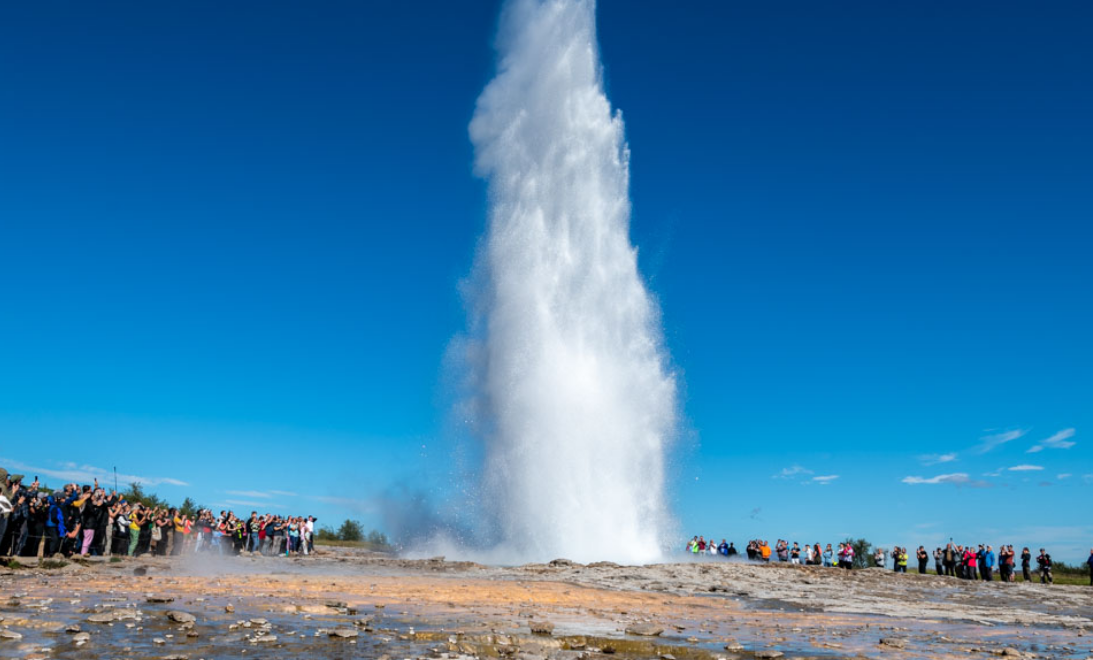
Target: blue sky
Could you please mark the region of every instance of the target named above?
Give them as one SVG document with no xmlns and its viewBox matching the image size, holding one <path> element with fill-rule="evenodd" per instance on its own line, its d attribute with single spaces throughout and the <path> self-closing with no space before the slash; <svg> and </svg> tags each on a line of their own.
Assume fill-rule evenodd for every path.
<svg viewBox="0 0 1093 660">
<path fill-rule="evenodd" d="M 1059 557 L 1082 560 L 1093 541 L 1093 527 L 1077 513 L 1093 494 L 1093 341 L 1093 97 L 1088 3 L 840 3 L 694 3 L 667 13 L 663 4 L 601 0 L 597 15 L 608 96 L 624 115 L 632 157 L 633 236 L 643 274 L 661 304 L 668 347 L 682 384 L 685 424 L 672 460 L 674 504 L 682 533 L 830 542 L 852 533 L 886 545 L 970 541 L 1051 546 Z M 59 479 L 117 468 L 166 496 L 246 509 L 265 504 L 384 527 L 383 503 L 416 492 L 444 501 L 461 462 L 453 441 L 448 345 L 466 326 L 459 289 L 486 221 L 485 185 L 473 177 L 467 127 L 478 94 L 492 75 L 496 3 L 117 3 L 108 7 L 63 3 L 6 3 L 0 13 L 0 459 Z"/>
</svg>

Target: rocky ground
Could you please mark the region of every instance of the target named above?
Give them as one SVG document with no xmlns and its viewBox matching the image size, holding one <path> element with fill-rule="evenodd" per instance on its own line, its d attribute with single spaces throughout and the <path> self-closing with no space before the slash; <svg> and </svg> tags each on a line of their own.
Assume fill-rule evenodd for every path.
<svg viewBox="0 0 1093 660">
<path fill-rule="evenodd" d="M 969 582 L 932 576 L 898 575 L 876 569 L 858 571 L 717 561 L 630 567 L 604 563 L 581 565 L 563 560 L 519 567 L 488 567 L 466 562 L 397 559 L 329 549 L 309 558 L 207 557 L 108 560 L 0 569 L 0 658 L 56 658 L 188 658 L 435 658 L 508 657 L 530 660 L 610 660 L 608 656 L 697 660 L 769 658 L 1093 658 L 1093 588 Z"/>
</svg>

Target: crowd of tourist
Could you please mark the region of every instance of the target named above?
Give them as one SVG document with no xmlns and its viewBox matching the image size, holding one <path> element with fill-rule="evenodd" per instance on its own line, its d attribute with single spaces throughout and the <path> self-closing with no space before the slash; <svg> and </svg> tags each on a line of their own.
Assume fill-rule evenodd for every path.
<svg viewBox="0 0 1093 660">
<path fill-rule="evenodd" d="M 48 492 L 41 488 L 38 479 L 24 485 L 24 475 L 11 475 L 0 467 L 0 556 L 109 555 L 178 555 L 188 553 L 240 554 L 244 552 L 268 555 L 307 555 L 313 551 L 316 518 L 312 516 L 285 517 L 253 511 L 245 519 L 223 510 L 217 516 L 210 510 L 198 510 L 192 517 L 177 508 L 131 502 L 115 491 L 108 492 L 96 482 L 90 485 L 67 484 L 61 489 Z"/>
<path fill-rule="evenodd" d="M 801 546 L 796 542 L 790 545 L 788 541 L 779 539 L 773 551 L 767 540 L 755 539 L 749 541 L 745 549 L 747 560 L 769 562 L 774 556 L 779 561 L 794 564 L 832 566 L 848 569 L 852 568 L 855 554 L 852 543 L 838 543 L 838 550 L 833 550 L 832 545 L 828 543 L 824 549 L 818 544 Z M 712 538 L 709 542 L 702 536 L 694 536 L 687 544 L 686 551 L 695 555 L 716 555 L 731 557 L 739 554 L 733 543 L 727 543 L 723 538 L 719 545 Z"/>
<path fill-rule="evenodd" d="M 936 574 L 974 580 L 993 581 L 996 568 L 1001 582 L 1016 582 L 1016 569 L 1017 555 L 1013 545 L 1000 545 L 997 555 L 991 545 L 966 546 L 949 543 L 944 549 L 937 547 L 932 553 L 922 546 L 917 549 L 915 556 L 919 574 L 926 574 L 932 557 Z M 1053 561 L 1045 549 L 1041 548 L 1036 558 L 1037 570 L 1041 583 L 1053 583 L 1054 579 L 1052 573 Z M 907 548 L 896 546 L 889 554 L 896 572 L 906 572 L 909 558 Z M 1020 559 L 1023 581 L 1032 581 L 1032 554 L 1028 546 L 1021 550 Z M 885 551 L 878 547 L 874 554 L 874 566 L 886 567 Z M 1091 570 L 1091 584 L 1093 584 L 1093 549 L 1088 562 Z"/>
<path fill-rule="evenodd" d="M 1023 579 L 1027 583 L 1033 580 L 1032 564 L 1034 560 L 1029 547 L 1023 547 L 1019 555 L 1012 545 L 1000 545 L 997 555 L 991 545 L 966 546 L 950 543 L 944 548 L 937 547 L 932 553 L 920 545 L 914 554 L 919 574 L 927 574 L 932 558 L 936 575 L 957 577 L 963 579 L 993 581 L 996 569 L 1001 582 L 1015 582 L 1017 561 L 1019 560 Z M 772 550 L 767 540 L 755 539 L 748 542 L 745 551 L 749 561 L 768 562 L 775 560 L 786 563 L 851 569 L 854 565 L 855 551 L 852 542 L 839 543 L 835 550 L 830 543 L 822 547 L 819 543 L 801 546 L 779 538 Z M 702 536 L 695 536 L 687 542 L 685 551 L 693 555 L 710 555 L 728 558 L 740 555 L 733 544 L 722 539 L 720 543 Z M 895 546 L 889 553 L 879 546 L 872 555 L 872 567 L 888 568 L 890 560 L 892 571 L 906 574 L 910 557 L 906 547 Z M 1052 571 L 1054 563 L 1049 553 L 1042 547 L 1035 559 L 1037 575 L 1041 583 L 1051 584 L 1055 581 Z M 1090 583 L 1093 587 L 1093 548 L 1087 561 L 1090 574 Z"/>
</svg>

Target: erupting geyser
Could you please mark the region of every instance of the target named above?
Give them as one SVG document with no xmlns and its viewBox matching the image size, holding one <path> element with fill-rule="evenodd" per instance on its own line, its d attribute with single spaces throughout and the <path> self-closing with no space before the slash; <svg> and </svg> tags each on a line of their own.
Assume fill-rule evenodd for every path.
<svg viewBox="0 0 1093 660">
<path fill-rule="evenodd" d="M 663 350 L 657 309 L 638 274 L 636 250 L 629 241 L 628 155 L 621 116 L 613 113 L 603 89 L 595 32 L 595 8 L 592 0 L 517 0 L 505 6 L 498 39 L 499 71 L 480 96 L 469 131 L 476 150 L 476 172 L 488 180 L 490 206 L 487 235 L 476 264 L 477 274 L 471 296 L 474 350 L 470 351 L 477 414 L 486 448 L 483 499 L 500 535 L 502 555 L 521 560 L 543 560 L 562 556 L 581 561 L 604 559 L 642 564 L 661 557 L 669 519 L 664 499 L 665 453 L 676 424 L 676 387 Z"/>
</svg>

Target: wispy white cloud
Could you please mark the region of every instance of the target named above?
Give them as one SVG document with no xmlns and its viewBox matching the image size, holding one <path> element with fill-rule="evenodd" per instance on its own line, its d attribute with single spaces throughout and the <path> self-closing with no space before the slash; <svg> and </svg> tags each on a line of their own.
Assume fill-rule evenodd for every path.
<svg viewBox="0 0 1093 660">
<path fill-rule="evenodd" d="M 902 483 L 915 485 L 924 484 L 929 484 L 933 485 L 940 484 L 967 484 L 970 480 L 969 474 L 964 473 L 954 473 L 950 474 L 943 474 L 928 478 L 917 476 L 908 476 L 901 479 Z"/>
<path fill-rule="evenodd" d="M 238 496 L 242 497 L 259 498 L 267 499 L 272 497 L 270 493 L 260 491 L 246 490 L 241 491 L 231 490 L 225 492 L 230 495 Z"/>
<path fill-rule="evenodd" d="M 932 454 L 921 456 L 920 459 L 923 465 L 929 466 L 952 462 L 958 459 L 958 454 L 954 452 L 950 453 L 942 454 Z"/>
<path fill-rule="evenodd" d="M 378 509 L 377 501 L 342 497 L 322 496 L 318 496 L 313 499 L 324 503 L 337 505 L 351 510 L 363 513 L 375 513 Z"/>
<path fill-rule="evenodd" d="M 783 469 L 779 473 L 772 476 L 772 478 L 785 479 L 791 479 L 799 476 L 810 475 L 814 472 L 799 465 L 794 465 Z"/>
<path fill-rule="evenodd" d="M 258 502 L 242 500 L 227 499 L 223 502 L 228 505 L 243 506 L 261 508 L 270 506 L 270 502 Z"/>
<path fill-rule="evenodd" d="M 824 475 L 822 476 L 816 476 L 811 479 L 811 482 L 823 485 L 827 485 L 836 480 L 839 479 L 840 475 Z"/>
<path fill-rule="evenodd" d="M 1002 445 L 1020 438 L 1027 434 L 1028 429 L 1017 429 L 984 436 L 980 438 L 980 443 L 971 450 L 981 454 L 987 453 Z"/>
<path fill-rule="evenodd" d="M 1024 464 L 1007 468 L 1008 471 L 1016 472 L 1035 471 L 1041 471 L 1044 469 L 1043 466 Z"/>
<path fill-rule="evenodd" d="M 1057 475 L 1057 479 L 1062 480 L 1068 479 L 1069 478 L 1073 476 L 1071 473 L 1062 473 Z"/>
<path fill-rule="evenodd" d="M 1041 441 L 1027 450 L 1027 453 L 1037 453 L 1046 448 L 1061 449 L 1068 449 L 1075 446 L 1075 442 L 1068 440 L 1076 434 L 1075 428 L 1064 429 Z"/>
<path fill-rule="evenodd" d="M 271 490 L 268 492 L 272 495 L 275 495 L 289 497 L 299 497 L 298 493 L 289 491 L 275 490 Z"/>
<path fill-rule="evenodd" d="M 929 485 L 948 484 L 962 487 L 979 488 L 988 488 L 993 487 L 991 483 L 980 480 L 974 480 L 966 473 L 950 473 L 927 478 L 919 476 L 910 476 L 904 477 L 901 481 L 906 484 L 913 485 Z"/>
<path fill-rule="evenodd" d="M 56 468 L 34 466 L 0 457 L 0 465 L 12 472 L 19 472 L 29 475 L 45 476 L 67 483 L 90 484 L 97 479 L 103 487 L 109 488 L 113 485 L 115 476 L 113 470 L 89 465 L 81 465 L 71 462 L 62 463 Z M 119 487 L 126 486 L 136 482 L 144 486 L 172 485 L 177 486 L 188 486 L 188 482 L 168 477 L 153 477 L 128 474 L 120 472 L 116 474 Z"/>
</svg>

